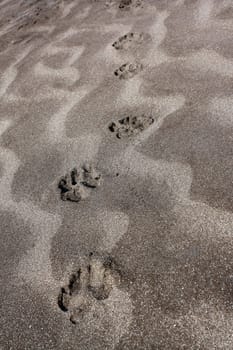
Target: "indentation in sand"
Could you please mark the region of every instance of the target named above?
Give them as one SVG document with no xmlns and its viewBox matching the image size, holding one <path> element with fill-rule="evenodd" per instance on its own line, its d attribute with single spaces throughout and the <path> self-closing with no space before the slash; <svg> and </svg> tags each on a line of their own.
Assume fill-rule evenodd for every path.
<svg viewBox="0 0 233 350">
<path fill-rule="evenodd" d="M 116 261 L 110 255 L 100 254 L 96 252 L 91 252 L 89 258 L 81 257 L 78 265 L 74 266 L 67 266 L 66 277 L 64 276 L 58 297 L 58 306 L 64 313 L 64 317 L 68 317 L 73 324 L 78 326 L 79 331 L 85 336 L 85 345 L 92 347 L 93 341 L 95 341 L 95 346 L 103 337 L 108 345 L 107 349 L 113 349 L 123 335 L 128 332 L 131 323 L 133 318 L 133 306 L 130 298 L 127 292 L 121 289 L 123 275 Z"/>
<path fill-rule="evenodd" d="M 140 62 L 134 61 L 130 62 L 128 62 L 123 64 L 118 68 L 114 71 L 114 75 L 118 77 L 120 79 L 131 79 L 133 78 L 143 70 L 143 66 Z"/>
<path fill-rule="evenodd" d="M 100 186 L 102 181 L 101 174 L 94 168 L 92 164 L 85 163 L 81 168 L 75 167 L 62 177 L 61 178 L 58 184 L 58 188 L 60 189 L 61 193 L 61 200 L 66 201 L 78 202 L 86 198 L 90 195 L 93 190 Z"/>
</svg>

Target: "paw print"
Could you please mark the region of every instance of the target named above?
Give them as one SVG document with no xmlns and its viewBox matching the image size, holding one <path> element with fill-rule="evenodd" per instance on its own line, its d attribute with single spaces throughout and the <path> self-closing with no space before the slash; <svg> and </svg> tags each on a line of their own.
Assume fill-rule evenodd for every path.
<svg viewBox="0 0 233 350">
<path fill-rule="evenodd" d="M 133 7 L 141 7 L 143 5 L 143 1 L 141 0 L 121 0 L 119 5 L 119 9 L 123 10 L 127 10 Z"/>
<path fill-rule="evenodd" d="M 124 118 L 120 119 L 116 122 L 112 122 L 108 127 L 111 132 L 115 134 L 117 138 L 129 137 L 137 134 L 143 131 L 147 128 L 152 124 L 154 123 L 154 118 L 150 115 L 143 115 L 139 116 L 128 116 Z"/>
<path fill-rule="evenodd" d="M 111 45 L 117 50 L 125 50 L 129 48 L 134 46 L 139 45 L 150 38 L 150 36 L 151 35 L 140 32 L 140 33 L 135 32 L 131 32 L 122 36 Z"/>
<path fill-rule="evenodd" d="M 101 179 L 101 175 L 90 165 L 84 165 L 79 172 L 76 167 L 68 174 L 61 178 L 59 182 L 58 186 L 61 191 L 61 199 L 65 201 L 67 200 L 77 202 L 89 196 L 89 189 L 93 189 L 99 186 Z"/>
<path fill-rule="evenodd" d="M 81 316 L 91 308 L 92 303 L 100 302 L 108 298 L 113 288 L 119 285 L 121 280 L 120 273 L 113 259 L 109 256 L 103 256 L 96 253 L 90 253 L 89 258 L 89 263 L 80 267 L 79 269 L 70 276 L 68 284 L 64 287 L 62 287 L 58 297 L 58 305 L 63 312 L 68 312 L 71 323 L 76 324 Z"/>
<path fill-rule="evenodd" d="M 128 79 L 132 78 L 139 73 L 143 69 L 143 65 L 141 63 L 135 62 L 133 63 L 127 63 L 122 65 L 121 67 L 116 70 L 115 70 L 114 74 L 120 78 L 118 79 Z"/>
</svg>

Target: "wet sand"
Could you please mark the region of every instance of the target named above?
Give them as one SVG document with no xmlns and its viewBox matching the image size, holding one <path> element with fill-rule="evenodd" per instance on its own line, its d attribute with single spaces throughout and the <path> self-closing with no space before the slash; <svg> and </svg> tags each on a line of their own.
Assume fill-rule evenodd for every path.
<svg viewBox="0 0 233 350">
<path fill-rule="evenodd" d="M 233 304 L 233 179 L 232 175 L 233 161 L 233 5 L 231 0 L 121 0 L 29 1 L 1 0 L 0 5 L 0 255 L 1 306 L 0 350 L 77 350 L 232 350 Z M 62 192 L 70 191 L 72 195 L 64 196 L 58 185 L 67 173 Z M 94 171 L 84 170 L 92 163 Z M 78 173 L 72 176 L 74 167 Z"/>
</svg>

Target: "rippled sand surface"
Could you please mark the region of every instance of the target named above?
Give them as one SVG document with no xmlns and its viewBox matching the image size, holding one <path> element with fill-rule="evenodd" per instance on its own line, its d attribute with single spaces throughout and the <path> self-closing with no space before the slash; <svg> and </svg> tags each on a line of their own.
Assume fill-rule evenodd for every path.
<svg viewBox="0 0 233 350">
<path fill-rule="evenodd" d="M 0 0 L 0 309 L 0 350 L 193 350 L 233 350 L 233 345 L 233 132 L 233 0 L 50 0 Z M 101 175 L 99 188 L 89 188 L 80 202 L 63 201 L 58 187 L 59 179 L 74 168 L 82 169 L 84 163 L 91 163 Z M 65 300 L 58 302 L 62 294 L 70 293 L 68 311 L 64 312 Z M 69 322 L 75 309 L 76 322 Z"/>
</svg>

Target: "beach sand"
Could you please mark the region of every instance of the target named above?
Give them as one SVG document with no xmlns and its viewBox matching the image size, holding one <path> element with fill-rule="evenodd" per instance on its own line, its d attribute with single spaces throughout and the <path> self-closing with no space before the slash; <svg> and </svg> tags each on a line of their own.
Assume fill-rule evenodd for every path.
<svg viewBox="0 0 233 350">
<path fill-rule="evenodd" d="M 2 0 L 0 4 L 0 251 L 0 350 L 214 350 L 233 350 L 233 345 L 233 140 L 233 0 L 32 0 L 28 1 Z"/>
</svg>

